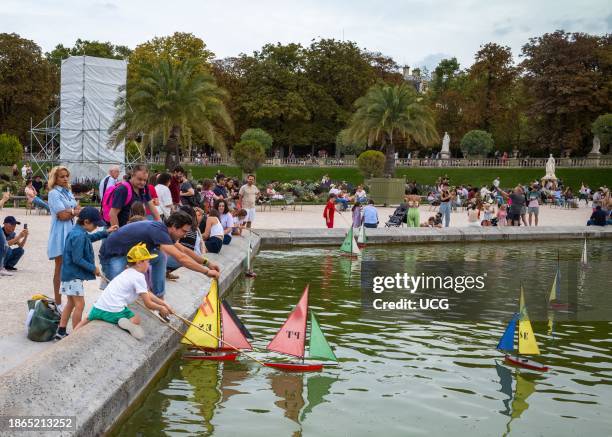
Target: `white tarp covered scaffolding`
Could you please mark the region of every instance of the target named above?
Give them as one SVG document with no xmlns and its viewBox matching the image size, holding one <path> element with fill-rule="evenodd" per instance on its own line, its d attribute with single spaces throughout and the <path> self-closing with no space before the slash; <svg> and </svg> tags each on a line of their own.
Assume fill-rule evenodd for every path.
<svg viewBox="0 0 612 437">
<path fill-rule="evenodd" d="M 84 56 L 74 56 L 62 61 L 61 72 L 60 117 L 60 161 L 71 169 L 71 180 L 87 178 L 99 179 L 104 176 L 111 165 L 118 164 L 123 168 L 125 160 L 124 143 L 113 149 L 111 137 L 108 132 L 116 113 L 115 102 L 120 95 L 124 95 L 127 76 L 127 61 Z M 119 90 L 123 85 L 123 91 Z"/>
</svg>

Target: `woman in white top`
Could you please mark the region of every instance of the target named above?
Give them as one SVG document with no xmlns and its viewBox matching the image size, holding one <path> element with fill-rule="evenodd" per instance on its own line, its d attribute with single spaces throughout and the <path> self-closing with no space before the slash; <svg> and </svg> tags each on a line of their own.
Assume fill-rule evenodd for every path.
<svg viewBox="0 0 612 437">
<path fill-rule="evenodd" d="M 160 216 L 166 218 L 171 214 L 173 205 L 171 193 L 169 187 L 171 180 L 171 175 L 168 173 L 161 173 L 157 178 L 157 184 L 155 187 L 155 191 L 157 192 L 159 205 L 157 205 L 158 211 Z"/>
<path fill-rule="evenodd" d="M 233 216 L 231 215 L 229 206 L 227 201 L 223 199 L 218 199 L 214 204 L 220 215 L 219 219 L 224 231 L 223 244 L 230 244 L 232 238 L 231 234 L 234 224 Z"/>
<path fill-rule="evenodd" d="M 223 244 L 224 230 L 219 219 L 220 215 L 218 210 L 212 208 L 209 212 L 206 222 L 205 230 L 203 235 L 204 243 L 207 252 L 214 253 L 219 253 Z"/>
</svg>

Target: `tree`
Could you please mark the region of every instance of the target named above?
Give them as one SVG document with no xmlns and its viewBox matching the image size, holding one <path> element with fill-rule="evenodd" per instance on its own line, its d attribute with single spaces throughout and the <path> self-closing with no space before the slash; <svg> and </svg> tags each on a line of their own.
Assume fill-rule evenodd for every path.
<svg viewBox="0 0 612 437">
<path fill-rule="evenodd" d="M 30 40 L 25 39 L 16 34 L 0 33 L 0 131 L 16 135 L 22 142 L 26 141 L 31 118 L 36 122 L 48 114 L 49 110 L 55 103 L 59 82 L 56 69 L 42 55 L 40 47 Z"/>
<path fill-rule="evenodd" d="M 127 59 L 132 52 L 127 46 L 119 45 L 115 45 L 110 42 L 106 42 L 83 40 L 78 38 L 72 48 L 66 47 L 62 44 L 59 44 L 50 52 L 45 53 L 47 60 L 61 69 L 61 61 L 71 56 L 84 56 L 82 55 L 113 59 Z"/>
<path fill-rule="evenodd" d="M 601 115 L 593 122 L 592 127 L 592 134 L 599 137 L 602 146 L 606 147 L 607 146 L 612 145 L 612 114 L 609 113 Z"/>
<path fill-rule="evenodd" d="M 355 155 L 359 154 L 364 151 L 367 147 L 366 141 L 352 141 L 348 131 L 345 129 L 338 133 L 336 140 L 336 149 L 339 154 L 350 155 Z"/>
<path fill-rule="evenodd" d="M 124 140 L 131 132 L 136 133 L 143 132 L 149 134 L 144 138 L 149 138 L 153 135 L 161 136 L 166 145 L 166 168 L 173 168 L 172 153 L 179 157 L 179 144 L 183 144 L 190 150 L 193 134 L 202 135 L 209 144 L 225 153 L 225 143 L 221 131 L 233 132 L 233 125 L 224 103 L 226 92 L 218 87 L 212 75 L 199 69 L 198 61 L 188 60 L 177 64 L 164 59 L 153 65 L 142 65 L 139 74 L 140 79 L 128 94 L 127 101 L 117 101 L 118 115 L 110 131 L 115 133 L 117 142 Z"/>
<path fill-rule="evenodd" d="M 538 142 L 554 153 L 563 151 L 585 152 L 589 150 L 591 143 L 591 123 L 598 115 L 612 111 L 612 35 L 597 36 L 580 33 L 569 33 L 559 30 L 530 40 L 522 49 L 522 55 L 525 59 L 522 63 L 525 73 L 525 82 L 528 92 L 533 98 L 527 113 L 536 122 Z"/>
<path fill-rule="evenodd" d="M 243 140 L 236 144 L 233 149 L 233 158 L 236 165 L 242 169 L 243 173 L 255 173 L 258 168 L 265 162 L 266 157 L 264 147 L 258 142 L 254 140 Z"/>
<path fill-rule="evenodd" d="M 395 146 L 397 141 L 401 139 L 410 139 L 426 145 L 431 145 L 439 140 L 432 113 L 412 87 L 406 84 L 396 85 L 377 84 L 370 88 L 365 96 L 359 98 L 355 104 L 356 110 L 351 119 L 348 129 L 349 138 L 353 141 L 366 141 L 370 145 L 376 144 L 385 150 L 386 158 L 384 172 L 389 177 L 393 177 L 395 166 Z"/>
<path fill-rule="evenodd" d="M 383 175 L 385 166 L 385 156 L 382 152 L 374 150 L 368 150 L 363 152 L 358 156 L 357 160 L 357 164 L 364 177 L 379 177 Z"/>
<path fill-rule="evenodd" d="M 465 134 L 461 141 L 460 146 L 465 156 L 480 156 L 485 155 L 491 152 L 494 146 L 493 138 L 491 134 L 485 131 L 479 130 L 472 130 Z"/>
<path fill-rule="evenodd" d="M 23 147 L 16 136 L 12 135 L 4 134 L 0 134 L 0 164 L 5 165 L 12 165 L 22 160 L 23 156 Z"/>
<path fill-rule="evenodd" d="M 262 129 L 256 128 L 250 128 L 243 132 L 240 138 L 242 142 L 247 141 L 255 141 L 262 145 L 265 152 L 271 149 L 273 142 L 272 136 Z"/>
</svg>

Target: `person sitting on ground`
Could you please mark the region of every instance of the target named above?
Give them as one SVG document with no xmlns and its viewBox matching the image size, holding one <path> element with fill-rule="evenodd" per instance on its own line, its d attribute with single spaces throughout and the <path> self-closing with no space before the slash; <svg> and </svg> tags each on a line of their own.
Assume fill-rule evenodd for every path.
<svg viewBox="0 0 612 437">
<path fill-rule="evenodd" d="M 364 227 L 369 228 L 377 228 L 379 221 L 378 212 L 374 204 L 374 200 L 370 199 L 367 206 L 363 210 L 363 221 Z"/>
<path fill-rule="evenodd" d="M 495 215 L 495 210 L 494 203 L 493 199 L 489 199 L 482 207 L 483 217 L 483 221 L 485 220 L 491 222 Z"/>
<path fill-rule="evenodd" d="M 434 217 L 433 215 L 434 223 L 435 227 L 442 227 L 443 223 L 443 220 L 442 213 L 438 212 Z"/>
<path fill-rule="evenodd" d="M 24 247 L 27 241 L 29 233 L 27 228 L 22 229 L 19 234 L 15 234 L 16 226 L 21 224 L 12 216 L 5 217 L 2 229 L 3 238 L 6 242 L 4 249 L 4 256 L 3 260 L 0 264 L 0 271 L 17 271 L 16 265 L 25 252 Z"/>
<path fill-rule="evenodd" d="M 24 190 L 26 198 L 27 206 L 28 208 L 32 208 L 32 206 L 44 209 L 48 212 L 50 212 L 49 205 L 38 196 L 38 193 L 34 187 L 31 179 L 26 180 L 26 186 Z"/>
<path fill-rule="evenodd" d="M 231 234 L 241 236 L 244 228 L 248 227 L 246 222 L 248 214 L 246 209 L 242 209 L 234 208 L 231 213 L 233 220 L 233 226 Z"/>
<path fill-rule="evenodd" d="M 62 295 L 67 296 L 67 303 L 62 312 L 60 322 L 54 340 L 60 340 L 67 336 L 66 328 L 71 315 L 73 329 L 75 329 L 81 321 L 85 303 L 83 280 L 94 280 L 96 276 L 100 276 L 100 270 L 95 264 L 95 257 L 92 243 L 105 238 L 118 228 L 116 226 L 99 232 L 93 233 L 97 228 L 106 225 L 102 218 L 98 209 L 91 207 L 85 207 L 80 211 L 76 224 L 69 233 L 66 239 L 62 261 L 60 291 Z"/>
<path fill-rule="evenodd" d="M 164 301 L 148 291 L 145 275 L 149 267 L 149 260 L 158 258 L 158 254 L 151 254 L 143 242 L 130 248 L 126 256 L 127 268 L 111 280 L 93 306 L 87 317 L 76 326 L 75 331 L 81 328 L 91 321 L 100 320 L 117 325 L 128 332 L 137 339 L 143 338 L 144 332 L 140 326 L 141 319 L 130 310 L 127 305 L 131 304 L 141 297 L 147 309 L 159 311 L 160 316 L 165 318 L 174 313 L 173 309 Z"/>
<path fill-rule="evenodd" d="M 597 205 L 590 218 L 587 223 L 587 226 L 606 226 L 607 222 L 607 218 L 608 214 L 602 209 L 601 205 Z"/>
<path fill-rule="evenodd" d="M 156 296 L 163 298 L 165 291 L 166 261 L 167 256 L 171 256 L 179 262 L 182 266 L 212 278 L 219 278 L 219 267 L 205 257 L 200 256 L 177 242 L 190 231 L 193 222 L 192 217 L 181 211 L 171 214 L 165 223 L 145 220 L 127 224 L 111 234 L 103 243 L 99 252 L 101 268 L 107 279 L 111 280 L 124 270 L 126 263 L 126 255 L 130 248 L 139 243 L 144 242 L 150 250 L 160 255 L 151 262 L 151 290 Z"/>
<path fill-rule="evenodd" d="M 329 194 L 323 213 L 323 217 L 325 220 L 327 228 L 333 228 L 334 223 L 335 205 L 335 194 Z"/>
<path fill-rule="evenodd" d="M 212 253 L 219 253 L 223 245 L 223 241 L 225 233 L 222 225 L 219 219 L 220 215 L 219 210 L 213 209 L 209 211 L 207 218 L 205 230 L 202 237 L 206 248 L 206 251 Z"/>
<path fill-rule="evenodd" d="M 358 203 L 363 204 L 367 202 L 367 194 L 362 185 L 358 185 L 356 190 L 355 193 L 355 201 L 360 202 Z"/>
<path fill-rule="evenodd" d="M 336 199 L 336 204 L 340 204 L 340 209 L 341 211 L 345 211 L 348 209 L 348 205 L 350 201 L 350 198 L 347 193 L 343 190 L 341 190 L 337 196 Z"/>
</svg>

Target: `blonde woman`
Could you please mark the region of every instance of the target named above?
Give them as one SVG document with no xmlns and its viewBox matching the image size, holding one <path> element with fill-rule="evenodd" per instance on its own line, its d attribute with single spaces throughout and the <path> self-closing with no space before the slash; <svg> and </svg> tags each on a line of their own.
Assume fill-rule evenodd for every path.
<svg viewBox="0 0 612 437">
<path fill-rule="evenodd" d="M 51 213 L 51 225 L 48 242 L 48 258 L 55 261 L 55 266 L 53 280 L 54 298 L 57 305 L 61 305 L 60 282 L 62 259 L 66 237 L 73 227 L 73 219 L 78 216 L 80 210 L 70 188 L 70 172 L 65 166 L 57 166 L 52 168 L 49 174 L 48 181 L 49 190 L 48 197 L 48 202 Z"/>
</svg>

